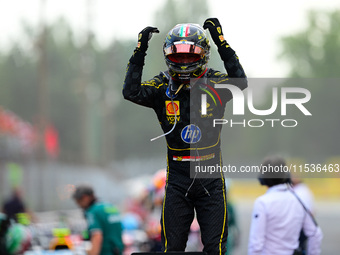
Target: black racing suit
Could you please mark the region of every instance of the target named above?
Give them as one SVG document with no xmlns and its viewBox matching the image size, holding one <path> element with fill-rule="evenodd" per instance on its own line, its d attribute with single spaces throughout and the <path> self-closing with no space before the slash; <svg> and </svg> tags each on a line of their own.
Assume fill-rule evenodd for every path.
<svg viewBox="0 0 340 255">
<path fill-rule="evenodd" d="M 232 82 L 241 89 L 247 88 L 247 82 L 245 74 L 234 51 L 230 47 L 219 53 L 229 75 L 208 68 L 202 78 L 182 87 L 171 78 L 167 72 L 162 72 L 146 82 L 142 82 L 142 72 L 144 63 L 145 53 L 136 49 L 128 64 L 123 91 L 124 98 L 140 105 L 152 108 L 156 113 L 164 134 L 175 128 L 166 136 L 167 148 L 167 181 L 161 220 L 163 251 L 184 251 L 195 212 L 201 231 L 202 242 L 204 246 L 203 250 L 209 254 L 217 254 L 221 255 L 225 253 L 227 234 L 227 216 L 225 186 L 223 174 L 219 174 L 213 178 L 201 178 L 193 174 L 194 167 L 205 165 L 222 165 L 220 146 L 220 137 L 221 125 L 213 127 L 212 119 L 222 119 L 226 103 L 233 98 L 229 89 L 214 88 L 215 84 L 226 84 Z M 207 94 L 207 101 L 206 114 L 202 115 L 201 108 L 201 94 Z M 233 82 L 230 78 L 241 78 Z"/>
</svg>

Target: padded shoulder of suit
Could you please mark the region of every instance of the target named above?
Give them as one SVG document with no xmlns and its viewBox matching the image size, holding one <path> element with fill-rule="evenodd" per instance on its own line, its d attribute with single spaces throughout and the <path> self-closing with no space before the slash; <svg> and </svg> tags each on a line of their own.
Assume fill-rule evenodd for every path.
<svg viewBox="0 0 340 255">
<path fill-rule="evenodd" d="M 207 72 L 206 73 L 206 77 L 213 78 L 222 78 L 227 77 L 229 76 L 225 73 L 223 73 L 219 71 L 209 68 Z"/>
</svg>

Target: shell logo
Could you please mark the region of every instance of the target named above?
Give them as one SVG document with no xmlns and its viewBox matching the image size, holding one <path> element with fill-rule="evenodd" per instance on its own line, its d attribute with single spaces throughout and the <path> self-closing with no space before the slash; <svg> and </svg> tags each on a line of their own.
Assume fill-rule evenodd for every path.
<svg viewBox="0 0 340 255">
<path fill-rule="evenodd" d="M 172 116 L 176 114 L 178 116 L 180 114 L 179 101 L 173 101 L 173 104 L 172 101 L 167 101 L 165 102 L 166 108 L 166 115 Z"/>
</svg>

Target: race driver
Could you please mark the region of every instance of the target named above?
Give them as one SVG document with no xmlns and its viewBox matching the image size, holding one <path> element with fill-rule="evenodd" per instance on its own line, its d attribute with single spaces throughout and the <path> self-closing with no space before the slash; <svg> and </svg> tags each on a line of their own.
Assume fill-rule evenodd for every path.
<svg viewBox="0 0 340 255">
<path fill-rule="evenodd" d="M 200 226 L 202 242 L 204 246 L 203 251 L 210 255 L 217 254 L 222 255 L 226 252 L 227 226 L 227 216 L 225 186 L 223 174 L 219 173 L 211 176 L 201 175 L 194 172 L 196 166 L 222 165 L 220 146 L 220 137 L 221 125 L 214 127 L 212 119 L 222 119 L 226 103 L 232 99 L 232 93 L 226 88 L 217 88 L 216 84 L 233 84 L 243 91 L 247 86 L 246 75 L 234 51 L 224 38 L 221 26 L 217 18 L 209 18 L 204 23 L 203 28 L 196 24 L 177 24 L 166 36 L 163 47 L 163 52 L 168 69 L 148 81 L 142 82 L 142 74 L 148 43 L 153 33 L 160 33 L 156 27 L 147 27 L 139 33 L 138 44 L 128 64 L 123 89 L 124 98 L 140 105 L 151 108 L 155 111 L 165 136 L 167 144 L 167 178 L 161 218 L 163 252 L 185 250 L 191 224 L 196 214 L 197 220 Z M 208 29 L 226 69 L 227 74 L 212 69 L 207 67 L 210 54 L 210 44 L 204 29 Z M 202 95 L 205 95 L 205 109 L 201 108 Z"/>
</svg>

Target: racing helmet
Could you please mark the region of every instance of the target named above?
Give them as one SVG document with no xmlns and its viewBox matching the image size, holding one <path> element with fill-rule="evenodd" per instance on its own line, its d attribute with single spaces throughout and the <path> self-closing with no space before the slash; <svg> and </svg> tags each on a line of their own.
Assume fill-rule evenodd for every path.
<svg viewBox="0 0 340 255">
<path fill-rule="evenodd" d="M 206 69 L 210 54 L 210 43 L 204 30 L 200 25 L 188 23 L 186 24 L 179 24 L 170 30 L 165 39 L 163 47 L 163 52 L 167 66 L 168 66 L 169 72 L 173 79 L 181 82 L 188 83 L 191 78 L 199 78 L 206 70 Z"/>
</svg>

